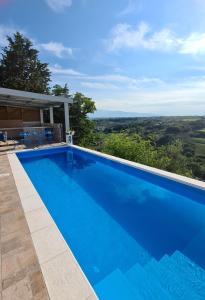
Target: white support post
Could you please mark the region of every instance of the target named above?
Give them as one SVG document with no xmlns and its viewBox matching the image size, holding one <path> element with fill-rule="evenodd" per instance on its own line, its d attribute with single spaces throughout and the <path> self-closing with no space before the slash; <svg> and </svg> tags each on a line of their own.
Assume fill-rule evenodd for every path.
<svg viewBox="0 0 205 300">
<path fill-rule="evenodd" d="M 53 110 L 53 107 L 50 107 L 49 109 L 50 123 L 50 124 L 54 124 Z"/>
<path fill-rule="evenodd" d="M 69 134 L 68 134 L 70 130 L 69 114 L 69 107 L 68 103 L 64 102 L 64 108 L 65 124 L 65 129 L 66 143 L 69 143 Z"/>
<path fill-rule="evenodd" d="M 44 118 L 43 109 L 40 109 L 40 123 L 43 124 L 44 122 Z"/>
</svg>

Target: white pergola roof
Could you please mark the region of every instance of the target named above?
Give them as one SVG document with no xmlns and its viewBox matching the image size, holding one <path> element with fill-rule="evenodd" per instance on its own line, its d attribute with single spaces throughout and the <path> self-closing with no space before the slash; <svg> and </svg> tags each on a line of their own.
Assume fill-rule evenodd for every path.
<svg viewBox="0 0 205 300">
<path fill-rule="evenodd" d="M 26 107 L 39 108 L 46 108 L 51 107 L 58 106 L 64 103 L 72 104 L 73 101 L 71 97 L 59 96 L 55 96 L 36 93 L 31 92 L 27 92 L 18 90 L 3 88 L 0 87 L 0 106 Z"/>
</svg>

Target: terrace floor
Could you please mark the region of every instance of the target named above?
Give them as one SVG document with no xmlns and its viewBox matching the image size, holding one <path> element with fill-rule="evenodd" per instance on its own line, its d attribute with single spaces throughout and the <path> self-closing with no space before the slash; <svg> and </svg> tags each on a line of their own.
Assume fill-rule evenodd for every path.
<svg viewBox="0 0 205 300">
<path fill-rule="evenodd" d="M 1 279 L 0 288 L 0 299 L 5 300 L 19 300 L 17 299 L 26 300 L 44 300 L 49 299 L 48 293 L 44 281 L 28 227 L 20 200 L 13 176 L 11 170 L 7 155 L 2 154 L 0 157 L 0 257 L 0 275 Z"/>
<path fill-rule="evenodd" d="M 18 143 L 20 142 L 13 140 L 9 140 L 11 141 L 4 142 L 0 141 L 0 155 L 10 151 L 18 151 L 26 149 L 33 149 L 49 147 L 62 146 L 67 144 L 64 142 L 58 142 L 52 141 L 50 142 L 46 141 L 41 144 L 37 143 L 31 143 L 28 145 L 29 144 Z"/>
</svg>

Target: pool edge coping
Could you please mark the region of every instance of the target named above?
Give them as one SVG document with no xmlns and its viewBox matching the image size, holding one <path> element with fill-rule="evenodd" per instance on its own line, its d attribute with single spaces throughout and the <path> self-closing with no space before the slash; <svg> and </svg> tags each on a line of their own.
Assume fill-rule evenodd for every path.
<svg viewBox="0 0 205 300">
<path fill-rule="evenodd" d="M 156 168 L 145 165 L 127 160 L 122 158 L 117 157 L 104 153 L 94 150 L 75 145 L 70 145 L 67 147 L 75 148 L 104 158 L 116 162 L 120 163 L 124 165 L 129 166 L 154 175 L 160 176 L 173 181 L 193 187 L 201 190 L 205 191 L 205 182 L 195 179 L 180 175 Z"/>
<path fill-rule="evenodd" d="M 82 289 L 77 292 L 76 298 L 71 295 L 70 296 L 72 300 L 97 300 L 98 298 L 94 290 L 75 257 L 66 241 L 65 240 L 52 217 L 44 204 L 41 198 L 31 181 L 18 158 L 16 153 L 22 151 L 17 151 L 8 153 L 7 155 L 12 172 L 23 209 L 27 223 L 29 228 L 29 232 L 33 242 L 35 250 L 48 292 L 50 299 L 53 300 L 59 299 L 60 300 L 66 299 L 73 289 Z M 51 229 L 52 237 L 61 244 L 60 249 L 58 248 L 56 253 L 47 260 L 42 259 L 42 250 L 44 253 L 48 246 L 42 240 L 38 238 L 38 234 L 41 230 L 45 230 L 47 229 Z M 37 212 L 37 210 L 43 210 L 50 223 L 36 230 L 31 230 L 30 217 L 33 212 Z M 65 259 L 61 260 L 62 265 L 59 265 L 59 260 L 58 263 L 57 286 L 53 287 L 54 282 L 51 280 L 51 276 L 45 271 L 45 267 L 48 263 L 50 269 L 57 272 L 55 262 L 56 258 L 60 258 L 66 254 L 67 262 L 69 261 L 69 272 L 72 278 L 65 273 Z M 59 278 L 60 269 L 64 270 L 62 278 Z M 43 224 L 45 220 L 38 219 L 38 222 Z M 87 296 L 83 296 L 86 289 Z M 56 298 L 56 294 L 60 294 L 58 298 Z M 30 208 L 27 207 L 29 202 Z M 66 293 L 66 298 L 63 297 Z M 26 199 L 28 203 L 25 204 Z M 53 269 L 51 265 L 53 262 Z M 54 280 L 55 282 L 55 275 Z"/>
</svg>

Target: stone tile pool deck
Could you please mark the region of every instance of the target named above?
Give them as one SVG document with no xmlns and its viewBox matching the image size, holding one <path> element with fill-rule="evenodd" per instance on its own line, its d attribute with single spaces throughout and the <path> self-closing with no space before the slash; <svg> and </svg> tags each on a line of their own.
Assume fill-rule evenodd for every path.
<svg viewBox="0 0 205 300">
<path fill-rule="evenodd" d="M 37 257 L 24 213 L 12 173 L 7 155 L 0 155 L 0 252 L 1 258 L 0 262 L 1 274 L 0 272 L 1 280 L 0 292 L 1 292 L 1 300 L 11 300 L 16 299 L 27 300 L 31 299 L 40 300 L 45 300 L 49 299 L 47 290 Z"/>
</svg>

